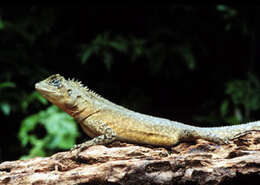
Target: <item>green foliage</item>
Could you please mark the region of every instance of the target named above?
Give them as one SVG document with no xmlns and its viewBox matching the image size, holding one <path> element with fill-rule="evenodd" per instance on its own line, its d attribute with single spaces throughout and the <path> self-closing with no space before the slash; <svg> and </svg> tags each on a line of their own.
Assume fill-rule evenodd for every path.
<svg viewBox="0 0 260 185">
<path fill-rule="evenodd" d="M 189 43 L 188 43 L 180 45 L 180 46 L 176 49 L 182 58 L 186 65 L 190 70 L 194 70 L 196 66 L 196 63 L 195 58 L 192 51 L 191 47 Z"/>
<path fill-rule="evenodd" d="M 82 52 L 80 55 L 82 63 L 84 63 L 89 60 L 89 58 L 93 55 L 100 56 L 106 66 L 107 70 L 110 70 L 111 68 L 112 63 L 114 62 L 114 58 L 113 51 L 121 53 L 126 53 L 128 50 L 129 46 L 134 44 L 133 48 L 136 48 L 133 53 L 133 56 L 137 56 L 141 54 L 140 48 L 135 47 L 135 44 L 140 46 L 140 42 L 136 42 L 135 38 L 134 41 L 130 43 L 127 39 L 119 35 L 112 37 L 110 33 L 109 32 L 105 32 L 101 34 L 98 34 L 94 40 L 89 44 L 86 44 L 81 46 L 82 50 Z"/>
<path fill-rule="evenodd" d="M 11 82 L 2 82 L 4 83 L 0 83 L 0 90 L 6 88 L 12 88 L 16 87 L 15 83 Z"/>
<path fill-rule="evenodd" d="M 7 95 L 5 94 L 5 90 L 9 88 L 14 88 L 16 87 L 15 83 L 7 81 L 5 82 L 0 83 L 0 109 L 4 114 L 4 115 L 8 116 L 10 114 L 11 110 L 11 104 L 5 99 L 7 99 Z"/>
<path fill-rule="evenodd" d="M 40 102 L 41 104 L 46 105 L 47 105 L 48 102 L 39 92 L 35 91 L 30 94 L 25 94 L 21 102 L 21 107 L 24 112 L 26 111 L 29 105 L 30 104 L 35 102 L 36 100 Z"/>
<path fill-rule="evenodd" d="M 5 26 L 4 23 L 0 17 L 0 31 L 2 28 L 3 30 Z"/>
<path fill-rule="evenodd" d="M 43 55 L 42 49 L 39 48 L 39 42 L 35 42 L 41 40 L 43 45 L 45 40 L 40 38 L 46 35 L 50 30 L 53 25 L 54 17 L 52 8 L 42 8 L 32 5 L 26 5 L 19 8 L 15 7 L 1 7 L 0 12 L 0 30 L 1 34 L 0 45 L 1 49 L 0 54 L 1 65 L 0 82 L 0 111 L 4 113 L 5 116 L 9 116 L 12 113 L 26 113 L 26 109 L 28 108 L 29 104 L 36 100 L 46 105 L 46 101 L 38 94 L 32 92 L 35 82 L 43 74 L 47 74 L 46 70 L 42 68 L 39 62 L 37 62 Z"/>
<path fill-rule="evenodd" d="M 19 132 L 19 138 L 23 147 L 30 145 L 31 147 L 28 155 L 22 157 L 23 159 L 38 156 L 45 156 L 47 152 L 52 151 L 55 149 L 68 149 L 72 147 L 75 143 L 75 138 L 79 135 L 76 124 L 73 119 L 69 115 L 62 111 L 56 106 L 52 105 L 47 109 L 38 113 L 29 116 L 23 120 Z M 36 132 L 36 127 L 40 125 L 43 126 L 46 132 L 45 136 L 41 138 L 37 138 L 37 133 L 33 133 Z"/>
<path fill-rule="evenodd" d="M 167 58 L 172 57 L 172 55 L 176 55 L 180 57 L 186 66 L 191 70 L 195 69 L 195 57 L 194 57 L 191 45 L 183 42 L 183 44 L 177 46 L 173 43 L 170 47 L 167 44 L 156 40 L 160 39 L 160 35 L 155 36 L 153 35 L 146 39 L 133 36 L 115 35 L 115 36 L 108 32 L 97 34 L 96 38 L 91 41 L 90 44 L 85 44 L 81 46 L 81 51 L 80 55 L 81 61 L 84 64 L 93 56 L 100 58 L 104 63 L 108 71 L 110 71 L 111 67 L 114 62 L 116 58 L 123 55 L 129 62 L 135 62 L 139 59 L 143 59 L 147 60 L 149 65 L 152 72 L 157 72 L 161 70 L 164 63 L 166 63 Z M 174 37 L 172 33 L 168 33 L 170 37 Z M 161 33 L 162 35 L 166 33 Z M 172 38 L 173 40 L 176 38 Z"/>
<path fill-rule="evenodd" d="M 47 104 L 47 100 L 42 97 L 39 93 L 35 91 L 31 93 L 20 92 L 19 96 L 17 93 L 17 88 L 15 83 L 13 82 L 8 81 L 0 83 L 0 109 L 3 113 L 5 116 L 9 116 L 12 110 L 14 111 L 21 110 L 25 113 L 27 109 L 30 104 L 35 102 L 37 101 L 45 105 Z"/>
<path fill-rule="evenodd" d="M 237 15 L 237 11 L 235 9 L 231 8 L 226 5 L 217 5 L 216 7 L 218 11 L 226 13 L 224 15 L 225 20 L 226 19 L 228 19 L 229 18 Z"/>
<path fill-rule="evenodd" d="M 233 104 L 234 104 L 235 108 L 235 109 L 239 109 L 241 107 L 244 112 L 244 120 L 248 120 L 252 111 L 257 111 L 260 107 L 260 84 L 258 79 L 254 74 L 250 73 L 248 75 L 248 80 L 234 80 L 227 82 L 227 87 L 225 93 L 230 96 Z"/>
<path fill-rule="evenodd" d="M 248 79 L 244 80 L 231 80 L 226 83 L 226 88 L 225 90 L 226 98 L 222 100 L 222 102 L 219 107 L 219 113 L 217 109 L 212 109 L 208 116 L 196 116 L 193 118 L 197 121 L 204 122 L 208 120 L 214 121 L 218 122 L 223 121 L 230 124 L 238 124 L 242 122 L 246 122 L 252 120 L 251 113 L 258 111 L 260 108 L 260 83 L 258 77 L 252 73 L 248 73 Z"/>
<path fill-rule="evenodd" d="M 250 17 L 250 13 L 253 13 L 254 11 L 247 7 L 241 8 L 243 7 L 235 8 L 231 7 L 233 6 L 223 5 L 217 5 L 216 8 L 221 14 L 222 17 L 225 23 L 224 30 L 227 31 L 232 31 L 232 29 L 236 29 L 240 30 L 241 33 L 245 35 L 250 35 L 248 34 L 252 33 L 252 28 L 250 24 L 252 22 L 252 18 Z"/>
</svg>

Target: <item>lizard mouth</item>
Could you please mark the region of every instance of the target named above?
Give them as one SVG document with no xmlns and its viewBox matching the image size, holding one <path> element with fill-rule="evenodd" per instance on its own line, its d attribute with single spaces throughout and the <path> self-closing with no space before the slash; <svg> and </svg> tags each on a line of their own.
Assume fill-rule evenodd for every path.
<svg viewBox="0 0 260 185">
<path fill-rule="evenodd" d="M 36 83 L 35 85 L 35 89 L 38 91 L 43 92 L 55 92 L 50 90 L 51 89 L 46 88 L 41 84 L 40 83 Z"/>
<path fill-rule="evenodd" d="M 40 84 L 38 83 L 35 84 L 35 88 L 38 92 L 41 88 L 40 87 Z"/>
<path fill-rule="evenodd" d="M 46 87 L 44 87 L 44 85 L 40 83 L 36 83 L 35 85 L 35 89 L 39 92 L 45 97 L 48 98 L 46 97 L 50 97 L 47 95 L 54 94 L 55 94 L 55 91 L 50 89 Z"/>
</svg>

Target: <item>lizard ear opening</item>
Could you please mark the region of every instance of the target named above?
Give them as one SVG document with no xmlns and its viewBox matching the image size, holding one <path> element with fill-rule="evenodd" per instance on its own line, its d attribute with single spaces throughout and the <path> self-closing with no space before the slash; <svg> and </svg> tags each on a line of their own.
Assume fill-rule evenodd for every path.
<svg viewBox="0 0 260 185">
<path fill-rule="evenodd" d="M 72 89 L 68 89 L 67 92 L 70 97 L 72 93 Z"/>
</svg>

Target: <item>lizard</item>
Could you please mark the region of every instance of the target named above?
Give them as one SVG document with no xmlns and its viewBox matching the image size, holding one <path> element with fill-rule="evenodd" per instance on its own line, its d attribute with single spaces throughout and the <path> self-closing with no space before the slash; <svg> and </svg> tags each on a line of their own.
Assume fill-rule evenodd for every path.
<svg viewBox="0 0 260 185">
<path fill-rule="evenodd" d="M 72 79 L 66 79 L 62 76 L 58 74 L 54 74 L 43 80 L 35 84 L 36 90 L 40 92 L 40 94 L 52 103 L 56 105 L 73 117 L 80 125 L 85 133 L 92 139 L 80 144 L 74 146 L 71 150 L 78 149 L 78 153 L 91 146 L 110 143 L 116 140 L 126 142 L 141 144 L 146 144 L 158 146 L 173 146 L 181 142 L 198 139 L 204 139 L 219 144 L 224 144 L 232 142 L 232 140 L 244 134 L 253 130 L 260 130 L 260 121 L 256 121 L 238 125 L 215 127 L 198 127 L 167 119 L 148 115 L 136 112 L 114 103 L 104 98 L 88 88 L 79 81 Z"/>
</svg>

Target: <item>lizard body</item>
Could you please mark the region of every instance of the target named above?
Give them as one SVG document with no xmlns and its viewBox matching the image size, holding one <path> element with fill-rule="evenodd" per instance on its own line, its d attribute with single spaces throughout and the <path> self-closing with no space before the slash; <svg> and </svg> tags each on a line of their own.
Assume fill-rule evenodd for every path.
<svg viewBox="0 0 260 185">
<path fill-rule="evenodd" d="M 171 146 L 186 140 L 193 140 L 199 138 L 204 139 L 218 143 L 226 143 L 248 131 L 255 130 L 260 130 L 260 122 L 258 121 L 233 126 L 215 127 L 206 127 L 206 128 L 187 125 L 182 123 L 139 113 L 115 104 L 109 101 L 83 86 L 80 82 L 73 80 L 67 80 L 59 74 L 55 74 L 36 84 L 35 87 L 43 96 L 51 102 L 59 107 L 73 117 L 81 126 L 84 132 L 93 139 L 74 147 L 80 149 L 80 151 L 92 145 L 109 143 L 115 140 L 155 145 L 167 146 Z"/>
</svg>

